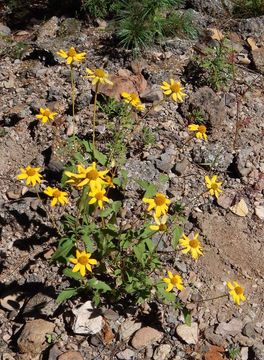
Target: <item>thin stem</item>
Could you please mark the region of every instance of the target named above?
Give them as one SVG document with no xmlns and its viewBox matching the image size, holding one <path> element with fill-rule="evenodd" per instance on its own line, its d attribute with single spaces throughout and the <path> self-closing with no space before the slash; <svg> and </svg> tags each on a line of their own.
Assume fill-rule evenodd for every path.
<svg viewBox="0 0 264 360">
<path fill-rule="evenodd" d="M 229 296 L 229 294 L 224 294 L 216 297 L 205 299 L 194 301 L 187 302 L 186 304 L 201 303 L 209 301 L 211 301 L 225 297 Z"/>
<path fill-rule="evenodd" d="M 56 222 L 53 215 L 50 211 L 48 207 L 45 206 L 39 194 L 39 192 L 37 188 L 36 187 L 36 192 L 37 196 L 46 212 L 46 213 L 48 217 L 48 218 L 52 224 L 53 226 L 61 237 L 63 236 L 63 235 L 56 223 Z"/>
<path fill-rule="evenodd" d="M 75 88 L 74 71 L 72 63 L 70 68 L 71 84 L 71 90 L 72 106 L 72 114 L 73 120 L 75 123 Z"/>
<path fill-rule="evenodd" d="M 99 86 L 99 82 L 96 83 L 95 94 L 94 100 L 93 117 L 93 153 L 95 158 L 95 150 L 96 150 L 95 146 L 96 146 L 95 142 L 95 138 L 96 122 L 96 118 L 97 102 L 97 98 Z"/>
</svg>

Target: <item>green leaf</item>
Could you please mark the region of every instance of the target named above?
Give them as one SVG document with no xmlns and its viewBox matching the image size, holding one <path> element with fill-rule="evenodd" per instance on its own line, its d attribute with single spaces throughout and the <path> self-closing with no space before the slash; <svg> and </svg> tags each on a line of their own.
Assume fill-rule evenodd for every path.
<svg viewBox="0 0 264 360">
<path fill-rule="evenodd" d="M 101 290 L 103 293 L 109 291 L 111 291 L 111 287 L 104 282 L 96 279 L 97 278 L 93 278 L 91 279 L 87 282 L 90 287 L 97 290 Z"/>
<path fill-rule="evenodd" d="M 150 198 L 154 196 L 157 192 L 157 186 L 152 183 L 148 183 L 150 182 L 143 180 L 139 179 L 135 181 L 141 186 L 141 188 L 146 191 L 145 192 L 144 197 Z"/>
<path fill-rule="evenodd" d="M 107 156 L 99 151 L 97 150 L 96 149 L 94 155 L 95 159 L 102 165 L 105 166 L 107 163 Z"/>
<path fill-rule="evenodd" d="M 112 206 L 110 206 L 106 208 L 102 210 L 101 209 L 100 216 L 100 217 L 104 218 L 109 216 L 113 211 L 113 210 Z"/>
<path fill-rule="evenodd" d="M 58 249 L 56 251 L 52 256 L 51 259 L 52 260 L 66 259 L 71 252 L 75 245 L 75 241 L 74 238 L 63 238 L 59 243 Z"/>
<path fill-rule="evenodd" d="M 183 311 L 184 320 L 186 325 L 191 326 L 192 320 L 191 314 L 187 308 L 184 308 Z"/>
<path fill-rule="evenodd" d="M 142 242 L 138 244 L 133 247 L 133 250 L 138 261 L 144 266 L 144 260 L 145 244 Z"/>
<path fill-rule="evenodd" d="M 149 251 L 152 252 L 153 252 L 154 248 L 155 248 L 153 243 L 151 239 L 150 240 L 149 238 L 145 240 L 145 242 L 147 246 Z"/>
<path fill-rule="evenodd" d="M 86 140 L 83 140 L 82 143 L 84 146 L 86 150 L 89 154 L 94 155 L 95 160 L 97 160 L 101 165 L 105 166 L 107 163 L 107 156 L 102 153 L 101 152 L 97 150 L 93 151 L 93 147 L 91 143 Z"/>
<path fill-rule="evenodd" d="M 122 205 L 122 202 L 120 201 L 115 201 L 112 203 L 112 207 L 115 214 L 117 214 L 119 211 Z"/>
<path fill-rule="evenodd" d="M 181 237 L 183 233 L 183 231 L 180 227 L 176 225 L 173 229 L 172 234 L 172 239 L 171 244 L 174 250 L 175 249 L 176 249 L 178 245 L 179 241 L 179 240 Z"/>
<path fill-rule="evenodd" d="M 66 275 L 66 276 L 78 281 L 79 280 L 83 279 L 83 278 L 79 272 L 74 273 L 73 271 L 72 273 L 72 269 L 68 268 L 67 268 L 63 270 L 64 275 Z"/>
<path fill-rule="evenodd" d="M 60 303 L 66 300 L 72 298 L 70 297 L 76 296 L 79 292 L 79 288 L 68 288 L 64 290 L 63 290 L 58 296 L 56 300 L 57 303 Z"/>
</svg>

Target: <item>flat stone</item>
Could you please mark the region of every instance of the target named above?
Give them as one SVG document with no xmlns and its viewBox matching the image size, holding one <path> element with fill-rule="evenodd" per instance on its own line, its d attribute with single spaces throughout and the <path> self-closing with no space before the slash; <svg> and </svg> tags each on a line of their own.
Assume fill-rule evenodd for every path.
<svg viewBox="0 0 264 360">
<path fill-rule="evenodd" d="M 196 344 L 198 341 L 198 324 L 194 322 L 191 325 L 191 326 L 184 324 L 177 326 L 176 331 L 177 335 L 185 342 L 190 345 L 191 344 Z"/>
<path fill-rule="evenodd" d="M 225 337 L 229 335 L 232 336 L 234 336 L 242 332 L 243 324 L 241 320 L 233 318 L 235 319 L 233 319 L 227 323 L 227 322 L 220 323 L 216 329 L 215 333 L 218 334 L 219 334 Z"/>
<path fill-rule="evenodd" d="M 128 318 L 121 324 L 120 328 L 120 332 L 122 340 L 126 341 L 127 340 L 138 330 L 141 328 L 142 324 L 141 322 L 134 322 L 136 321 Z"/>
<path fill-rule="evenodd" d="M 189 162 L 185 157 L 183 160 L 175 164 L 175 165 L 172 170 L 176 175 L 181 176 L 186 172 L 187 168 L 188 168 Z"/>
<path fill-rule="evenodd" d="M 20 352 L 27 354 L 28 358 L 33 357 L 38 355 L 47 347 L 46 338 L 46 334 L 52 333 L 56 325 L 50 322 L 40 319 L 36 319 L 38 320 L 33 320 L 26 323 L 19 337 L 17 342 L 18 346 Z"/>
<path fill-rule="evenodd" d="M 148 327 L 144 327 L 137 331 L 133 338 L 131 343 L 134 348 L 138 350 L 146 347 L 149 345 L 153 344 L 153 343 L 161 340 L 163 336 L 163 333 L 151 327 L 147 326 Z"/>
<path fill-rule="evenodd" d="M 2 23 L 0 23 L 0 36 L 7 36 L 11 34 L 11 29 Z"/>
<path fill-rule="evenodd" d="M 226 341 L 221 335 L 217 334 L 214 333 L 214 328 L 212 327 L 206 328 L 204 335 L 206 339 L 209 343 L 214 344 L 212 345 L 222 346 L 226 347 L 227 346 L 227 342 Z"/>
<path fill-rule="evenodd" d="M 116 354 L 117 358 L 121 360 L 132 360 L 136 359 L 136 354 L 133 350 L 129 349 L 125 349 L 125 350 L 120 352 Z"/>
<path fill-rule="evenodd" d="M 251 322 L 248 323 L 247 322 L 243 328 L 242 333 L 242 334 L 250 338 L 251 338 L 255 339 L 256 335 L 256 330 L 255 332 L 254 324 Z"/>
<path fill-rule="evenodd" d="M 143 101 L 147 102 L 151 102 L 160 101 L 163 99 L 163 94 L 158 85 L 154 85 L 150 90 L 145 90 L 142 94 L 141 92 L 140 97 Z"/>
<path fill-rule="evenodd" d="M 65 352 L 58 357 L 58 360 L 83 360 L 83 358 L 81 354 L 79 352 L 75 351 L 68 351 L 66 352 Z"/>
<path fill-rule="evenodd" d="M 153 358 L 155 360 L 164 360 L 168 359 L 168 357 L 171 351 L 171 345 L 167 344 L 162 344 L 155 350 Z"/>
<path fill-rule="evenodd" d="M 262 220 L 264 220 L 264 206 L 261 206 L 259 205 L 255 207 L 255 213 L 258 218 Z"/>
<path fill-rule="evenodd" d="M 72 310 L 75 316 L 75 320 L 73 328 L 73 332 L 76 334 L 95 334 L 101 331 L 103 327 L 103 318 L 101 315 L 97 316 L 95 314 L 95 310 L 92 305 L 92 301 L 88 301 L 78 308 Z"/>
</svg>

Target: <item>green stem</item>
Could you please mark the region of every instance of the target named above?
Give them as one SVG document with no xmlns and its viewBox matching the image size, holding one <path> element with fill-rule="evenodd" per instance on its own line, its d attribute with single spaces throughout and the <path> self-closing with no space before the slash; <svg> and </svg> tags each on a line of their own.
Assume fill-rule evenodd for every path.
<svg viewBox="0 0 264 360">
<path fill-rule="evenodd" d="M 92 139 L 93 143 L 93 153 L 95 159 L 96 142 L 95 139 L 96 121 L 96 117 L 97 103 L 97 98 L 99 86 L 99 81 L 97 84 L 96 82 L 95 95 L 94 100 L 93 117 L 93 141 Z"/>
<path fill-rule="evenodd" d="M 201 303 L 209 301 L 211 301 L 225 297 L 229 296 L 229 294 L 224 294 L 216 297 L 205 299 L 200 300 L 196 301 L 188 302 L 186 304 Z"/>
<path fill-rule="evenodd" d="M 73 122 L 75 122 L 75 86 L 74 73 L 73 66 L 72 63 L 70 68 L 71 84 L 71 90 L 72 106 L 72 112 Z"/>
<path fill-rule="evenodd" d="M 60 230 L 56 223 L 55 219 L 52 213 L 51 213 L 49 208 L 45 206 L 39 194 L 39 192 L 37 188 L 36 189 L 36 193 L 38 198 L 47 214 L 48 218 L 52 224 L 54 229 L 56 229 L 56 230 L 61 237 L 63 236 L 63 235 Z"/>
</svg>

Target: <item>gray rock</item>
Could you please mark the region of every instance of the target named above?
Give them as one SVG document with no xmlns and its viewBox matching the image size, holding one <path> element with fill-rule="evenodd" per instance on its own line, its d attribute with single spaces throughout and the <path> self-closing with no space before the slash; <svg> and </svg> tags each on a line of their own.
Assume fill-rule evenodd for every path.
<svg viewBox="0 0 264 360">
<path fill-rule="evenodd" d="M 189 160 L 188 162 L 187 158 L 184 158 L 183 160 L 175 164 L 175 165 L 172 169 L 172 173 L 173 171 L 176 175 L 181 176 L 185 173 L 187 168 L 189 164 Z"/>
<path fill-rule="evenodd" d="M 151 327 L 147 326 L 148 327 L 144 327 L 137 331 L 133 337 L 131 344 L 137 350 L 145 348 L 149 345 L 161 340 L 163 336 L 163 333 Z"/>
<path fill-rule="evenodd" d="M 225 102 L 225 97 L 221 95 L 216 94 L 210 87 L 206 86 L 200 88 L 189 96 L 182 105 L 181 109 L 183 117 L 188 118 L 195 108 L 199 110 L 206 123 L 211 125 L 211 131 L 210 138 L 219 141 L 219 132 L 221 132 L 221 137 L 222 139 L 231 133 L 230 124 L 227 123 L 226 111 Z"/>
<path fill-rule="evenodd" d="M 194 162 L 202 166 L 207 169 L 211 168 L 219 171 L 220 172 L 225 171 L 229 167 L 233 160 L 233 154 L 230 150 L 220 143 L 209 143 L 205 145 L 203 144 L 195 146 L 192 151 L 192 155 Z"/>
<path fill-rule="evenodd" d="M 41 319 L 37 319 L 26 323 L 19 337 L 17 342 L 18 346 L 20 352 L 28 355 L 28 359 L 35 356 L 39 356 L 39 355 L 46 346 L 46 333 L 52 333 L 55 327 L 55 324 Z"/>
<path fill-rule="evenodd" d="M 264 220 L 264 206 L 258 205 L 255 207 L 255 213 L 258 218 L 262 220 Z"/>
<path fill-rule="evenodd" d="M 49 351 L 49 355 L 48 360 L 56 360 L 58 359 L 58 355 L 59 357 L 62 353 L 62 351 L 58 348 L 57 344 L 54 344 Z"/>
<path fill-rule="evenodd" d="M 256 332 L 254 328 L 254 324 L 251 322 L 248 323 L 247 322 L 243 328 L 242 333 L 242 334 L 250 338 L 251 338 L 255 339 L 256 335 Z"/>
<path fill-rule="evenodd" d="M 9 36 L 11 33 L 11 29 L 2 23 L 0 23 L 0 36 Z"/>
<path fill-rule="evenodd" d="M 238 155 L 236 161 L 237 165 L 237 169 L 242 177 L 246 176 L 250 173 L 253 168 L 253 164 L 251 164 L 248 160 L 253 150 L 251 147 L 242 148 Z"/>
<path fill-rule="evenodd" d="M 159 85 L 154 85 L 149 91 L 149 89 L 144 91 L 144 92 L 140 94 L 140 97 L 143 101 L 148 102 L 154 102 L 161 101 L 163 98 L 163 94 L 161 90 Z"/>
<path fill-rule="evenodd" d="M 75 18 L 66 18 L 62 23 L 60 26 L 59 31 L 59 36 L 63 38 L 69 38 L 71 39 L 78 38 L 80 34 L 81 28 L 81 22 Z"/>
<path fill-rule="evenodd" d="M 264 14 L 263 16 L 252 18 L 245 19 L 241 20 L 239 26 L 239 30 L 240 32 L 245 34 L 246 35 L 254 35 L 258 38 L 262 35 L 264 35 Z"/>
<path fill-rule="evenodd" d="M 254 360 L 263 360 L 264 358 L 264 345 L 262 344 L 258 344 L 254 346 L 253 345 L 252 350 L 253 351 L 255 358 L 254 356 Z"/>
<path fill-rule="evenodd" d="M 173 155 L 170 154 L 166 152 L 161 155 L 160 160 L 158 158 L 155 162 L 158 169 L 166 173 L 168 173 L 170 172 L 172 168 L 174 163 L 174 159 Z"/>
<path fill-rule="evenodd" d="M 220 323 L 216 329 L 215 333 L 218 334 L 222 335 L 224 337 L 229 336 L 227 335 L 234 336 L 241 333 L 243 326 L 243 324 L 241 320 L 234 318 L 229 322 L 227 324 L 226 322 Z"/>
<path fill-rule="evenodd" d="M 177 335 L 185 342 L 190 345 L 191 344 L 196 344 L 198 341 L 198 324 L 194 322 L 191 325 L 191 326 L 184 324 L 177 326 L 176 331 Z"/>
<path fill-rule="evenodd" d="M 190 0 L 189 3 L 194 9 L 200 12 L 216 17 L 224 16 L 229 15 L 232 13 L 233 5 L 234 5 L 232 1 L 228 0 Z"/>
<path fill-rule="evenodd" d="M 226 347 L 227 346 L 227 342 L 226 341 L 221 335 L 217 334 L 214 333 L 214 328 L 212 327 L 210 327 L 205 330 L 204 335 L 207 341 L 212 344 L 218 346 L 222 346 Z"/>
<path fill-rule="evenodd" d="M 242 347 L 240 351 L 241 360 L 248 360 L 248 347 Z"/>
<path fill-rule="evenodd" d="M 134 360 L 136 358 L 136 354 L 133 350 L 129 349 L 125 349 L 125 350 L 120 352 L 116 354 L 117 358 L 121 360 Z"/>
<path fill-rule="evenodd" d="M 36 42 L 39 46 L 40 45 L 45 41 L 49 40 L 56 37 L 58 29 L 59 29 L 59 19 L 55 16 L 54 16 L 51 18 L 42 25 L 40 27 L 38 31 L 38 34 Z"/>
<path fill-rule="evenodd" d="M 129 339 L 135 332 L 141 328 L 142 324 L 141 322 L 134 322 L 136 321 L 129 318 L 122 323 L 121 324 L 120 331 L 120 335 L 121 339 L 125 341 Z"/>
<path fill-rule="evenodd" d="M 252 51 L 252 55 L 255 66 L 257 70 L 263 74 L 264 74 L 264 47 L 261 47 L 257 49 Z M 263 25 L 264 27 L 264 24 Z"/>
<path fill-rule="evenodd" d="M 140 180 L 144 180 L 150 182 L 158 183 L 159 181 L 160 172 L 156 169 L 152 161 L 142 161 L 135 159 L 131 158 L 126 161 L 126 162 L 125 166 L 128 172 L 128 178 L 129 180 L 127 185 L 127 189 L 130 190 L 137 190 L 141 189 L 141 188 L 136 181 L 140 179 Z"/>
<path fill-rule="evenodd" d="M 167 344 L 162 344 L 155 350 L 153 358 L 155 360 L 164 360 L 168 359 L 168 357 L 170 353 L 171 349 L 171 345 Z"/>
</svg>

